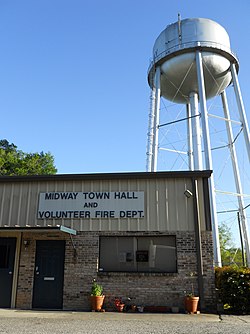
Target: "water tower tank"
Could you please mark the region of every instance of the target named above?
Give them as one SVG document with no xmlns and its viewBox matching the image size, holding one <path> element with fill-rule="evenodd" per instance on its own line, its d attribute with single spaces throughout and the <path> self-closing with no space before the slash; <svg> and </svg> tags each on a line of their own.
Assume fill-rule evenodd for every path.
<svg viewBox="0 0 250 334">
<path fill-rule="evenodd" d="M 149 68 L 148 79 L 149 83 L 152 89 L 154 84 L 153 80 L 155 68 L 160 66 L 161 70 L 161 95 L 171 101 L 178 103 L 187 103 L 191 92 L 198 92 L 197 73 L 195 51 L 198 49 L 202 51 L 206 99 L 211 98 L 221 93 L 230 83 L 232 79 L 230 71 L 230 63 L 234 62 L 238 72 L 238 60 L 232 52 L 230 48 L 230 42 L 229 37 L 225 29 L 217 23 L 209 19 L 201 18 L 194 18 L 192 19 L 185 19 L 169 25 L 159 36 L 156 40 L 153 49 L 153 60 Z"/>
</svg>

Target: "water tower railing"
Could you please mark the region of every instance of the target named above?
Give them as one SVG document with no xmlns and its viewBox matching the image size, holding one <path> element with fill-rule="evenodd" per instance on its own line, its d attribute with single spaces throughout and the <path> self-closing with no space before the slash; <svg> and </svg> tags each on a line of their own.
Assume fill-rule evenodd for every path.
<svg viewBox="0 0 250 334">
<path fill-rule="evenodd" d="M 238 63 L 238 59 L 236 53 L 232 52 L 231 49 L 219 43 L 208 41 L 204 41 L 200 42 L 191 42 L 179 44 L 165 50 L 159 54 L 154 56 L 154 59 L 150 60 L 150 63 L 148 69 L 148 76 L 152 69 L 157 63 L 161 61 L 165 61 L 165 57 L 173 55 L 174 56 L 177 54 L 173 54 L 177 52 L 183 53 L 187 53 L 196 49 L 201 48 L 205 50 L 206 51 L 210 51 L 215 53 L 224 55 L 232 61 Z"/>
</svg>

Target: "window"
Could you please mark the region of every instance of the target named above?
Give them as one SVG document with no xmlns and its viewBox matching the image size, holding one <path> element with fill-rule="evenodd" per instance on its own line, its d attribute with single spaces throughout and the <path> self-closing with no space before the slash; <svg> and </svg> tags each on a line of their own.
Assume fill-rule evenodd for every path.
<svg viewBox="0 0 250 334">
<path fill-rule="evenodd" d="M 175 236 L 155 236 L 151 237 L 100 237 L 100 252 L 99 271 L 110 272 L 166 272 L 172 273 L 177 272 L 176 241 Z"/>
</svg>

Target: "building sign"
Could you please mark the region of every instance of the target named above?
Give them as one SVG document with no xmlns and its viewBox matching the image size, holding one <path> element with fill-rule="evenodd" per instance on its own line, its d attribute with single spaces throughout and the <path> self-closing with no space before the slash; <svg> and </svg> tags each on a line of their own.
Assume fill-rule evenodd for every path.
<svg viewBox="0 0 250 334">
<path fill-rule="evenodd" d="M 144 192 L 124 191 L 118 191 L 116 192 L 54 192 L 40 193 L 38 211 L 38 219 L 84 219 L 123 218 L 144 218 Z"/>
</svg>

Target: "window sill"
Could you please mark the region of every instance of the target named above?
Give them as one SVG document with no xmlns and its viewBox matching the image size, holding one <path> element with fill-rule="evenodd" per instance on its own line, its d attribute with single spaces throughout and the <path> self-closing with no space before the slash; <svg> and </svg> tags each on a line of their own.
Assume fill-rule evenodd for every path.
<svg viewBox="0 0 250 334">
<path fill-rule="evenodd" d="M 102 272 L 102 271 L 97 273 L 98 276 L 106 276 L 110 277 L 111 276 L 113 277 L 118 276 L 129 277 L 134 276 L 138 277 L 157 276 L 159 277 L 164 276 L 168 276 L 175 277 L 179 274 L 175 272 L 173 273 L 155 272 Z"/>
</svg>

